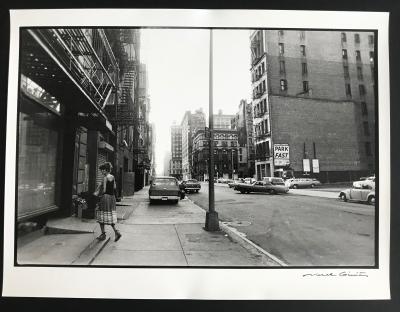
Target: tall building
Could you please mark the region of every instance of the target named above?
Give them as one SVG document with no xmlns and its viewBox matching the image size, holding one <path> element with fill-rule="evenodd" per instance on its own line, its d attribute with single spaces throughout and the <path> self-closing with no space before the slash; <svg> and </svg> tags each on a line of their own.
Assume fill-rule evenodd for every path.
<svg viewBox="0 0 400 312">
<path fill-rule="evenodd" d="M 192 137 L 197 130 L 198 129 L 204 129 L 206 125 L 205 115 L 201 109 L 199 109 L 192 113 L 190 111 L 186 111 L 181 123 L 182 133 L 182 175 L 184 180 L 188 179 L 192 177 Z"/>
<path fill-rule="evenodd" d="M 316 177 L 323 181 L 336 181 L 351 180 L 363 175 L 374 172 L 375 130 L 375 94 L 374 67 L 375 59 L 374 32 L 269 30 L 256 30 L 250 36 L 252 59 L 251 65 L 256 158 L 255 163 L 257 178 L 265 176 L 308 175 Z"/>
<path fill-rule="evenodd" d="M 238 133 L 236 130 L 228 129 L 216 129 L 214 132 L 214 170 L 215 178 L 225 178 L 225 179 L 237 177 L 238 173 Z M 205 134 L 205 130 L 196 130 L 196 132 L 193 137 L 193 177 L 199 180 L 203 180 L 208 179 L 209 139 Z"/>
<path fill-rule="evenodd" d="M 248 103 L 244 100 L 240 100 L 239 109 L 235 117 L 231 119 L 231 129 L 237 130 L 238 136 L 238 178 L 253 177 L 255 174 L 254 150 L 253 133 L 253 114 L 252 103 Z"/>
<path fill-rule="evenodd" d="M 170 169 L 171 157 L 171 153 L 170 151 L 166 151 L 164 155 L 163 164 L 163 176 L 170 176 Z"/>
<path fill-rule="evenodd" d="M 170 175 L 175 177 L 178 179 L 182 179 L 182 127 L 179 125 L 172 125 L 171 128 L 171 156 L 170 171 Z"/>
</svg>

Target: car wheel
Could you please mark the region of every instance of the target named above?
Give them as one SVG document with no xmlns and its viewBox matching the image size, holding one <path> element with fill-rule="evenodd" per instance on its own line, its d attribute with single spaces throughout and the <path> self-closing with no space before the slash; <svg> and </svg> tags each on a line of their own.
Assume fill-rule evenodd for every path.
<svg viewBox="0 0 400 312">
<path fill-rule="evenodd" d="M 196 193 L 200 192 L 198 191 L 200 190 L 196 190 Z"/>
<path fill-rule="evenodd" d="M 150 204 L 154 204 L 154 200 L 150 199 Z"/>
<path fill-rule="evenodd" d="M 179 200 L 174 200 L 173 202 L 174 204 L 178 204 Z"/>
<path fill-rule="evenodd" d="M 311 184 L 311 188 L 314 188 L 315 186 L 315 184 Z"/>
<path fill-rule="evenodd" d="M 345 202 L 347 202 L 347 198 L 345 194 L 343 193 L 340 194 L 340 199 Z"/>
<path fill-rule="evenodd" d="M 248 194 L 250 194 L 250 191 L 245 192 Z"/>
<path fill-rule="evenodd" d="M 242 190 L 241 189 L 240 193 L 243 194 L 246 192 Z"/>
<path fill-rule="evenodd" d="M 272 195 L 276 194 L 275 190 L 271 190 L 273 189 L 269 190 L 269 194 Z"/>
<path fill-rule="evenodd" d="M 368 198 L 368 202 L 370 205 L 374 205 L 375 203 L 375 196 L 371 196 Z"/>
<path fill-rule="evenodd" d="M 297 189 L 299 187 L 297 185 L 293 185 L 293 189 Z"/>
</svg>

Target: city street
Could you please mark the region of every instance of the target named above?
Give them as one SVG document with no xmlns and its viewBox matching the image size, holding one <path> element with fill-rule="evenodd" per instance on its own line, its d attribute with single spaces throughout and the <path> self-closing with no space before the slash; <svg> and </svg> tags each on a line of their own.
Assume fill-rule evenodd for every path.
<svg viewBox="0 0 400 312">
<path fill-rule="evenodd" d="M 288 194 L 282 195 L 254 194 L 242 194 L 229 188 L 226 184 L 215 184 L 215 208 L 219 215 L 220 220 L 235 228 L 246 235 L 251 241 L 291 266 L 361 266 L 374 265 L 374 231 L 375 207 L 366 204 L 342 202 L 335 198 L 338 193 L 328 189 L 314 189 L 290 190 Z M 208 209 L 208 184 L 202 183 L 201 192 L 189 194 L 189 198 L 204 209 Z M 312 194 L 318 192 L 323 195 L 332 194 L 331 198 L 304 195 L 300 193 Z"/>
</svg>

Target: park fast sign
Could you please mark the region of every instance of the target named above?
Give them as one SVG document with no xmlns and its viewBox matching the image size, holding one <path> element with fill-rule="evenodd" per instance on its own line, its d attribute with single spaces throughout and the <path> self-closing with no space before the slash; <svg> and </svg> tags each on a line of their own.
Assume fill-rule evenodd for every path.
<svg viewBox="0 0 400 312">
<path fill-rule="evenodd" d="M 277 166 L 286 166 L 290 164 L 289 155 L 289 145 L 287 144 L 274 144 L 273 148 L 274 154 L 274 165 Z"/>
</svg>

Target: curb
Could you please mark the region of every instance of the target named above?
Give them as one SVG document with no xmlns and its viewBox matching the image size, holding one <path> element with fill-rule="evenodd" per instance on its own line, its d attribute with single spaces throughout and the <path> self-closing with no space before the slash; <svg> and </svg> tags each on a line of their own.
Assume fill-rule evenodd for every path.
<svg viewBox="0 0 400 312">
<path fill-rule="evenodd" d="M 219 220 L 219 225 L 222 231 L 224 232 L 234 241 L 250 252 L 261 253 L 271 261 L 277 264 L 277 265 L 286 267 L 289 265 L 284 262 L 273 255 L 269 253 L 256 244 L 245 237 L 245 234 L 240 232 L 236 229 L 227 225 L 223 222 Z M 189 197 L 185 197 L 189 201 L 201 209 L 206 210 L 199 206 L 193 201 Z"/>
<path fill-rule="evenodd" d="M 223 222 L 220 221 L 219 223 L 221 230 L 225 232 L 230 238 L 239 244 L 243 247 L 253 253 L 256 249 L 258 251 L 257 252 L 261 253 L 269 259 L 280 266 L 286 267 L 289 265 L 279 259 L 275 256 L 269 253 L 251 241 L 245 237 L 245 234 L 238 231 L 237 229 L 230 227 Z"/>
</svg>

